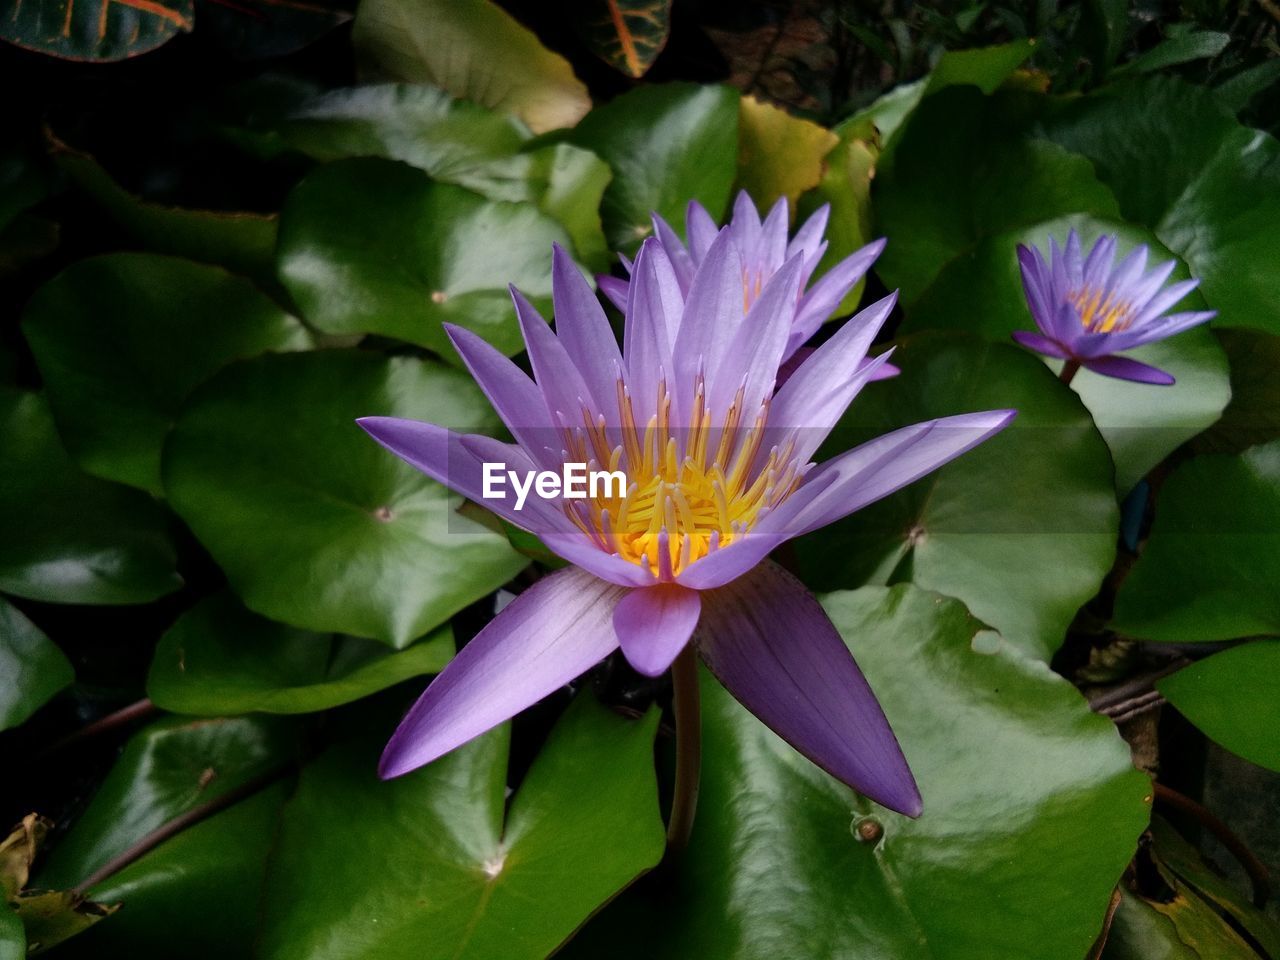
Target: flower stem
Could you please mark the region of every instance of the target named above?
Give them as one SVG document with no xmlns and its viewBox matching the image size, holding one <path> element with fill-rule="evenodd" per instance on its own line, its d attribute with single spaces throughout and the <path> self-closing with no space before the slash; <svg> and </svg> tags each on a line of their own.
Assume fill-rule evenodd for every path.
<svg viewBox="0 0 1280 960">
<path fill-rule="evenodd" d="M 1070 384 L 1076 374 L 1079 370 L 1081 366 L 1079 361 L 1069 359 L 1064 364 L 1059 376 L 1060 380 L 1065 384 Z"/>
<path fill-rule="evenodd" d="M 674 791 L 667 832 L 668 848 L 677 852 L 687 846 L 694 821 L 699 787 L 701 760 L 701 726 L 699 684 L 696 653 L 691 642 L 677 657 L 672 668 L 673 690 L 673 702 L 676 730 L 676 767 Z"/>
</svg>

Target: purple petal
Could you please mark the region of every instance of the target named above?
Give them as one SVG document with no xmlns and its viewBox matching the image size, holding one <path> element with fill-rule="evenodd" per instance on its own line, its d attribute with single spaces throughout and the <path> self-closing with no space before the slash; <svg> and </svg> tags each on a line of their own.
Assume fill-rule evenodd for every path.
<svg viewBox="0 0 1280 960">
<path fill-rule="evenodd" d="M 804 510 L 794 518 L 788 534 L 793 537 L 827 525 L 904 487 L 972 449 L 1007 426 L 1016 416 L 1016 410 L 995 410 L 942 418 L 902 428 L 844 453 L 820 465 L 806 480 L 806 485 L 837 477 L 822 494 L 810 501 Z"/>
<path fill-rule="evenodd" d="M 745 190 L 740 190 L 735 199 L 731 219 L 728 227 L 743 257 L 748 263 L 757 259 L 761 236 L 761 220 L 756 206 Z"/>
<path fill-rule="evenodd" d="M 1140 245 L 1132 250 L 1112 271 L 1106 282 L 1106 286 L 1113 291 L 1119 299 L 1129 299 L 1132 292 L 1129 288 L 1139 281 L 1146 267 L 1149 251 L 1147 245 Z"/>
<path fill-rule="evenodd" d="M 812 262 L 814 253 L 822 242 L 830 213 L 830 203 L 824 203 L 813 213 L 797 231 L 790 243 L 787 250 L 787 257 L 792 256 L 798 253 L 804 253 L 806 257 L 806 264 Z"/>
<path fill-rule="evenodd" d="M 1174 284 L 1152 297 L 1135 319 L 1135 324 L 1144 324 L 1158 317 L 1168 309 L 1180 301 L 1200 284 L 1198 279 L 1188 279 Z"/>
<path fill-rule="evenodd" d="M 1168 386 L 1174 384 L 1175 378 L 1166 372 L 1154 367 L 1129 358 L 1117 356 L 1105 356 L 1084 360 L 1083 365 L 1092 372 L 1105 376 L 1148 384 Z"/>
<path fill-rule="evenodd" d="M 553 245 L 553 302 L 556 334 L 565 351 L 585 381 L 597 403 L 605 403 L 614 396 L 615 385 L 614 373 L 622 359 L 615 336 L 601 305 L 586 279 L 572 259 L 559 245 Z"/>
<path fill-rule="evenodd" d="M 634 669 L 647 676 L 656 677 L 664 672 L 687 643 L 699 619 L 701 605 L 698 591 L 687 589 L 675 584 L 662 584 L 645 589 L 633 590 L 620 601 L 614 611 L 613 626 L 625 657 Z"/>
<path fill-rule="evenodd" d="M 1061 359 L 1066 359 L 1068 355 L 1062 346 L 1052 339 L 1037 333 L 1026 331 L 1014 331 L 1011 335 L 1013 340 L 1032 351 L 1051 357 Z"/>
<path fill-rule="evenodd" d="M 655 212 L 652 216 L 656 239 L 662 246 L 673 269 L 682 297 L 686 295 L 695 271 L 695 266 L 693 260 L 685 246 L 670 225 Z"/>
<path fill-rule="evenodd" d="M 1153 298 L 1164 285 L 1178 263 L 1174 260 L 1169 260 L 1153 268 L 1134 288 L 1130 299 L 1132 307 L 1140 318 Z"/>
<path fill-rule="evenodd" d="M 787 233 L 789 225 L 789 209 L 786 197 L 780 197 L 775 203 L 766 217 L 762 226 L 757 264 L 769 274 L 775 272 L 790 258 L 787 254 Z M 802 264 L 806 259 L 801 257 Z"/>
<path fill-rule="evenodd" d="M 551 468 L 560 467 L 553 451 L 549 456 L 541 439 L 548 435 L 544 429 L 551 425 L 542 394 L 532 380 L 508 358 L 471 331 L 445 323 L 444 329 L 470 372 L 514 437 L 533 458 Z"/>
<path fill-rule="evenodd" d="M 671 370 L 672 345 L 677 334 L 684 303 L 679 284 L 665 248 L 659 241 L 649 237 L 641 246 L 633 272 L 626 311 L 625 346 L 624 354 L 629 383 L 633 390 L 639 390 L 641 403 L 652 403 L 657 392 L 651 389 L 656 385 L 660 370 Z"/>
<path fill-rule="evenodd" d="M 628 287 L 628 281 L 606 274 L 598 274 L 596 278 L 600 290 L 613 305 L 620 311 L 625 311 L 626 307 Z"/>
<path fill-rule="evenodd" d="M 1143 325 L 1113 335 L 1108 345 L 1108 352 L 1120 352 L 1155 341 L 1162 340 L 1209 321 L 1216 317 L 1216 311 L 1198 311 L 1167 315 Z"/>
<path fill-rule="evenodd" d="M 763 564 L 750 574 L 703 597 L 704 614 L 696 639 L 704 662 L 731 694 L 768 727 L 825 771 L 881 805 L 915 818 L 923 807 L 917 786 L 896 739 L 874 695 L 845 644 L 820 605 L 797 580 L 772 563 Z"/>
<path fill-rule="evenodd" d="M 1052 330 L 1054 310 L 1048 270 L 1039 251 L 1019 243 L 1017 250 L 1017 254 L 1024 290 L 1033 319 L 1041 331 Z"/>
<path fill-rule="evenodd" d="M 378 771 L 384 779 L 404 774 L 439 757 L 505 721 L 580 675 L 618 647 L 612 624 L 613 611 L 626 591 L 571 567 L 546 576 L 518 597 L 458 653 L 405 716 L 382 755 Z"/>
<path fill-rule="evenodd" d="M 797 311 L 792 337 L 792 346 L 798 346 L 808 340 L 832 314 L 846 295 L 863 277 L 884 249 L 886 241 L 882 238 L 863 247 L 835 265 L 804 295 Z"/>
<path fill-rule="evenodd" d="M 713 219 L 705 208 L 696 201 L 690 200 L 686 212 L 686 235 L 688 242 L 688 248 L 695 267 L 700 266 L 711 246 L 714 242 L 719 231 Z"/>
<path fill-rule="evenodd" d="M 511 294 L 516 307 L 519 322 L 538 387 L 546 399 L 546 407 L 554 422 L 557 415 L 561 415 L 570 422 L 579 423 L 583 402 L 590 404 L 593 411 L 604 410 L 603 406 L 592 403 L 594 397 L 560 341 L 536 310 L 519 291 L 512 287 Z"/>
<path fill-rule="evenodd" d="M 887 357 L 888 352 L 880 357 L 867 357 L 859 364 L 859 372 L 867 368 L 872 368 L 868 379 L 869 383 L 893 378 L 901 374 L 901 369 L 895 365 L 887 362 L 879 362 L 883 357 Z"/>
<path fill-rule="evenodd" d="M 720 232 L 700 266 L 691 286 L 673 348 L 675 371 L 673 387 L 677 400 L 677 422 L 685 423 L 692 403 L 689 394 L 698 374 L 715 371 L 726 353 L 737 346 L 736 338 L 745 317 L 741 256 L 727 229 Z"/>
</svg>

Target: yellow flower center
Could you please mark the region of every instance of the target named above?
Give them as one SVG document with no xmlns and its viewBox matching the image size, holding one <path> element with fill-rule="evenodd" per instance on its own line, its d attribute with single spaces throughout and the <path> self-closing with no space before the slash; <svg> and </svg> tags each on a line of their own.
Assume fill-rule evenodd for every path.
<svg viewBox="0 0 1280 960">
<path fill-rule="evenodd" d="M 802 481 L 801 465 L 793 460 L 793 441 L 774 447 L 760 457 L 770 401 L 766 398 L 745 427 L 742 389 L 720 419 L 707 407 L 704 381 L 697 378 L 688 425 L 682 444 L 670 426 L 671 399 L 664 380 L 658 384 L 656 412 L 642 428 L 636 423 L 631 395 L 621 380 L 617 385 L 619 427 L 607 429 L 604 417 L 582 409 L 582 426 L 564 429 L 566 462 L 588 463 L 588 469 L 623 470 L 628 486 L 623 496 L 602 495 L 564 503 L 566 514 L 604 550 L 649 569 L 660 580 L 669 580 L 693 562 L 733 542 L 791 494 Z M 610 432 L 620 440 L 610 447 Z"/>
<path fill-rule="evenodd" d="M 1134 312 L 1130 303 L 1116 298 L 1114 292 L 1087 287 L 1070 294 L 1069 298 L 1077 310 L 1083 327 L 1090 333 L 1105 332 L 1119 332 L 1128 328 L 1134 320 Z"/>
</svg>

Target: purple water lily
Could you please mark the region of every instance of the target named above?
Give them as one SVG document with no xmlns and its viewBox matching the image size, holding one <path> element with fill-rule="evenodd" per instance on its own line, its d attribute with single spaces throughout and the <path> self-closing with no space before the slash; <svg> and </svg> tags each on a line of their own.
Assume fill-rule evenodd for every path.
<svg viewBox="0 0 1280 960">
<path fill-rule="evenodd" d="M 1039 332 L 1017 331 L 1011 335 L 1018 343 L 1042 354 L 1067 361 L 1061 377 L 1067 382 L 1081 366 L 1101 375 L 1157 385 L 1172 385 L 1175 378 L 1163 370 L 1117 354 L 1126 350 L 1174 335 L 1214 318 L 1215 310 L 1165 314 L 1199 284 L 1194 278 L 1164 287 L 1177 262 L 1172 260 L 1146 271 L 1149 248 L 1141 244 L 1116 265 L 1117 238 L 1113 235 L 1100 236 L 1086 256 L 1082 255 L 1079 235 L 1072 229 L 1062 250 L 1051 237 L 1048 262 L 1038 249 L 1019 244 L 1018 255 L 1026 298 Z"/>
<path fill-rule="evenodd" d="M 429 762 L 509 718 L 578 676 L 619 648 L 637 671 L 659 676 L 691 643 L 711 671 L 745 707 L 817 765 L 879 803 L 912 816 L 921 812 L 920 795 L 888 722 L 843 641 L 818 603 L 795 578 L 765 558 L 778 544 L 832 522 L 926 475 L 1001 430 L 1015 414 L 1005 410 L 950 417 L 902 428 L 815 466 L 812 459 L 820 444 L 884 358 L 859 366 L 896 299 L 890 295 L 859 313 L 812 353 L 775 393 L 776 376 L 791 337 L 796 297 L 815 259 L 804 243 L 758 290 L 732 228 L 714 233 L 683 287 L 661 245 L 644 245 L 637 258 L 626 300 L 625 342 L 620 349 L 598 299 L 568 256 L 557 248 L 553 266 L 554 331 L 516 290 L 512 291 L 534 378 L 474 334 L 452 326 L 447 330 L 461 357 L 516 439 L 515 445 L 402 418 L 370 417 L 359 424 L 383 446 L 434 478 L 534 534 L 572 566 L 545 576 L 520 595 L 459 652 L 405 717 L 385 751 L 379 772 L 390 778 Z M 530 473 L 579 463 L 626 473 L 626 488 L 581 499 L 530 497 L 521 506 L 509 486 L 485 495 L 485 463 Z"/>
<path fill-rule="evenodd" d="M 763 220 L 749 195 L 742 190 L 735 200 L 732 218 L 726 226 L 743 261 L 742 285 L 744 305 L 747 309 L 768 282 L 791 258 L 800 256 L 800 276 L 788 339 L 783 352 L 784 362 L 793 356 L 829 317 L 856 283 L 862 279 L 885 247 L 885 239 L 876 240 L 844 258 L 810 287 L 808 283 L 828 247 L 824 236 L 831 208 L 825 204 L 815 211 L 788 242 L 789 206 L 785 197 L 779 198 Z M 686 213 L 687 246 L 661 215 L 652 214 L 654 234 L 644 245 L 658 247 L 668 262 L 683 297 L 688 294 L 697 271 L 710 250 L 719 230 L 709 212 L 696 201 L 690 201 Z M 607 275 L 598 276 L 599 288 L 620 310 L 627 311 L 628 281 Z M 888 363 L 878 365 L 872 379 L 885 379 L 901 372 Z M 628 272 L 634 274 L 634 265 L 623 256 L 622 261 Z"/>
</svg>

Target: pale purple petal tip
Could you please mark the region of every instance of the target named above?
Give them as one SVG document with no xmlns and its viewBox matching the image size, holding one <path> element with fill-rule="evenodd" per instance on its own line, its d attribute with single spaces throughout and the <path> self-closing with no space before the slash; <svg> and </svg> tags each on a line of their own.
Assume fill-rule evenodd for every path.
<svg viewBox="0 0 1280 960">
<path fill-rule="evenodd" d="M 611 617 L 625 591 L 572 567 L 549 575 L 521 594 L 457 654 L 408 712 L 385 749 L 378 768 L 383 779 L 399 776 L 434 760 L 500 724 L 580 675 L 618 647 Z"/>
<path fill-rule="evenodd" d="M 1059 359 L 1065 359 L 1069 356 L 1063 347 L 1049 338 L 1037 333 L 1026 331 L 1014 331 L 1011 335 L 1013 340 L 1023 346 L 1040 354 Z"/>
<path fill-rule="evenodd" d="M 599 289 L 613 305 L 620 311 L 626 311 L 627 295 L 629 286 L 628 281 L 606 274 L 598 274 L 596 278 Z"/>
<path fill-rule="evenodd" d="M 1104 376 L 1155 385 L 1167 386 L 1175 384 L 1175 378 L 1168 373 L 1155 367 L 1129 358 L 1117 356 L 1106 356 L 1085 360 L 1083 365 L 1093 372 Z"/>
<path fill-rule="evenodd" d="M 643 675 L 654 677 L 663 673 L 688 642 L 699 619 L 701 605 L 699 592 L 673 584 L 662 584 L 650 588 L 633 590 L 620 600 L 614 611 L 613 626 L 624 655 L 633 668 Z"/>
<path fill-rule="evenodd" d="M 919 790 L 885 715 L 844 642 L 819 604 L 797 580 L 767 560 L 746 576 L 703 596 L 703 616 L 698 632 L 699 651 L 706 665 L 737 700 L 797 751 L 841 781 L 885 807 L 911 817 L 919 816 L 923 807 Z"/>
</svg>

